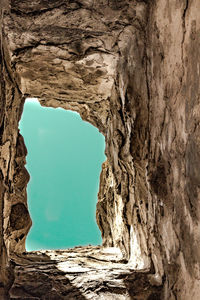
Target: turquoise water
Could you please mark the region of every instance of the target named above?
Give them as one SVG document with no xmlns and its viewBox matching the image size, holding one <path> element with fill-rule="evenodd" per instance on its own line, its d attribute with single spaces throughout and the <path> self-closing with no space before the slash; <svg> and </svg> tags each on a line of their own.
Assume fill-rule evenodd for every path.
<svg viewBox="0 0 200 300">
<path fill-rule="evenodd" d="M 33 225 L 27 238 L 26 245 L 27 251 L 43 249 L 59 249 L 81 245 L 91 244 L 96 245 L 101 243 L 101 236 L 95 220 L 95 214 L 99 181 L 99 177 L 102 163 L 105 159 L 104 151 L 105 147 L 105 143 L 103 135 L 94 127 L 88 123 L 81 120 L 79 114 L 61 109 L 45 108 L 38 103 L 30 100 L 25 103 L 23 114 L 20 123 L 20 131 L 24 138 L 28 150 L 27 163 L 26 167 L 31 175 L 31 179 L 28 185 L 28 203 Z"/>
</svg>

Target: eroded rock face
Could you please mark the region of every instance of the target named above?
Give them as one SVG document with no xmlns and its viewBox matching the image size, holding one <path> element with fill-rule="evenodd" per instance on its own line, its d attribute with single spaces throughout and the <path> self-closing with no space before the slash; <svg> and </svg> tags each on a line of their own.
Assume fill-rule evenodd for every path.
<svg viewBox="0 0 200 300">
<path fill-rule="evenodd" d="M 149 282 L 148 277 L 148 272 L 144 270 L 137 272 L 128 264 L 124 264 L 121 254 L 117 248 L 111 248 L 93 247 L 77 247 L 73 249 L 52 251 L 54 250 L 44 251 L 30 252 L 13 258 L 16 264 L 15 271 L 15 281 L 10 292 L 11 298 L 15 299 L 56 300 L 82 300 L 86 299 L 97 300 L 103 299 L 110 300 L 122 300 L 141 299 L 146 300 L 155 299 L 157 300 L 162 299 L 162 287 L 152 287 Z"/>
<path fill-rule="evenodd" d="M 144 1 L 85 0 L 27 1 L 12 0 L 1 2 L 2 17 L 1 68 L 0 148 L 1 188 L 1 238 L 1 248 L 5 250 L 2 262 L 6 261 L 6 248 L 8 253 L 25 251 L 24 242 L 31 223 L 27 208 L 26 197 L 26 187 L 29 177 L 24 167 L 26 151 L 23 139 L 18 132 L 18 123 L 21 115 L 25 96 L 38 97 L 42 106 L 61 107 L 79 112 L 83 119 L 94 125 L 105 135 L 107 161 L 103 164 L 97 208 L 97 222 L 101 230 L 104 246 L 118 247 L 123 257 L 135 269 L 148 269 L 152 267 L 150 281 L 152 285 L 164 285 L 163 299 L 199 300 L 200 296 L 199 276 L 200 272 L 199 233 L 199 156 L 199 58 L 200 0 Z M 5 274 L 1 271 L 2 286 L 8 287 Z M 20 212 L 21 216 L 18 220 L 16 212 Z"/>
<path fill-rule="evenodd" d="M 133 162 L 133 155 L 137 157 L 137 162 L 143 169 L 143 178 L 145 173 L 147 146 L 147 88 L 145 74 L 145 34 L 144 30 L 145 26 L 147 5 L 141 2 L 119 2 L 111 1 L 109 5 L 103 1 L 93 3 L 86 1 L 79 2 L 73 1 L 59 1 L 53 4 L 42 1 L 27 6 L 27 2 L 13 1 L 11 7 L 11 14 L 6 14 L 4 20 L 4 31 L 11 64 L 17 75 L 19 88 L 25 96 L 38 97 L 42 105 L 75 110 L 79 112 L 83 119 L 92 123 L 105 135 L 106 141 L 107 169 L 111 177 L 117 211 L 110 209 L 108 222 L 112 235 L 106 238 L 105 244 L 120 247 L 126 259 L 136 255 L 134 248 L 130 250 L 130 227 L 137 225 L 133 232 L 138 228 L 137 216 L 132 216 L 135 199 L 134 193 L 135 169 Z M 146 229 L 141 226 L 140 231 L 144 237 L 143 241 L 144 245 L 140 246 L 139 236 L 134 236 L 138 244 L 139 253 L 142 257 L 139 267 L 151 267 L 146 242 L 147 234 Z M 137 142 L 137 151 L 131 141 L 134 137 Z M 144 193 L 147 200 L 147 188 L 144 181 Z M 106 231 L 102 228 L 103 240 Z M 145 205 L 145 198 L 142 205 Z M 142 113 L 142 118 L 138 117 Z"/>
</svg>

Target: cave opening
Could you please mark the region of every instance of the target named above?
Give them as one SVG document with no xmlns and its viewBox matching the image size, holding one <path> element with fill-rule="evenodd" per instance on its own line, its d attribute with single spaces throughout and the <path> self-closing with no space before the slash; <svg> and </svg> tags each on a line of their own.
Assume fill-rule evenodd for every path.
<svg viewBox="0 0 200 300">
<path fill-rule="evenodd" d="M 58 108 L 42 107 L 37 99 L 27 98 L 25 104 L 19 128 L 24 139 L 28 151 L 26 167 L 30 175 L 30 179 L 27 190 L 28 198 L 28 204 L 33 224 L 26 241 L 26 251 L 45 249 L 62 249 L 76 246 L 89 244 L 96 245 L 101 244 L 101 236 L 95 220 L 95 214 L 101 166 L 105 158 L 104 152 L 105 146 L 104 138 L 95 127 L 88 123 L 83 121 L 78 113 Z"/>
</svg>

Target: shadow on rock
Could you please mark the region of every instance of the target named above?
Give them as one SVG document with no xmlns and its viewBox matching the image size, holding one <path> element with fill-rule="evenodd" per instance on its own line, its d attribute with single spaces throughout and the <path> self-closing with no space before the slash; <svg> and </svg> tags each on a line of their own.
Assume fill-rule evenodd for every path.
<svg viewBox="0 0 200 300">
<path fill-rule="evenodd" d="M 10 295 L 11 299 L 30 300 L 60 300 L 64 299 L 71 300 L 77 299 L 78 300 L 87 300 L 76 287 L 71 284 L 70 280 L 66 277 L 66 273 L 61 271 L 56 267 L 58 262 L 53 260 L 44 253 L 33 253 L 25 253 L 19 256 L 15 255 L 13 258 L 15 265 L 15 280 L 13 285 L 10 291 Z"/>
<path fill-rule="evenodd" d="M 124 285 L 125 285 L 130 298 L 128 299 L 135 300 L 162 300 L 163 298 L 162 294 L 163 290 L 163 286 L 159 287 L 153 286 L 149 283 L 148 277 L 148 273 L 133 272 L 132 274 L 128 275 L 124 278 Z"/>
</svg>

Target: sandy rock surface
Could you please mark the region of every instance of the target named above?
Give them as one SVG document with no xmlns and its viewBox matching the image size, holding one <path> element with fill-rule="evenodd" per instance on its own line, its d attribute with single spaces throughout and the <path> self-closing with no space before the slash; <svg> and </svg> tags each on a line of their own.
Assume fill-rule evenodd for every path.
<svg viewBox="0 0 200 300">
<path fill-rule="evenodd" d="M 11 299 L 33 299 L 56 300 L 63 299 L 70 300 L 99 299 L 112 300 L 151 299 L 160 299 L 161 292 L 161 288 L 151 286 L 148 279 L 148 270 L 142 270 L 139 272 L 135 272 L 132 266 L 123 260 L 119 249 L 115 248 L 104 248 L 96 246 L 89 246 L 85 247 L 77 247 L 73 249 L 63 250 L 55 250 L 31 252 L 13 257 L 15 264 L 15 280 L 12 288 L 10 292 Z"/>
</svg>

